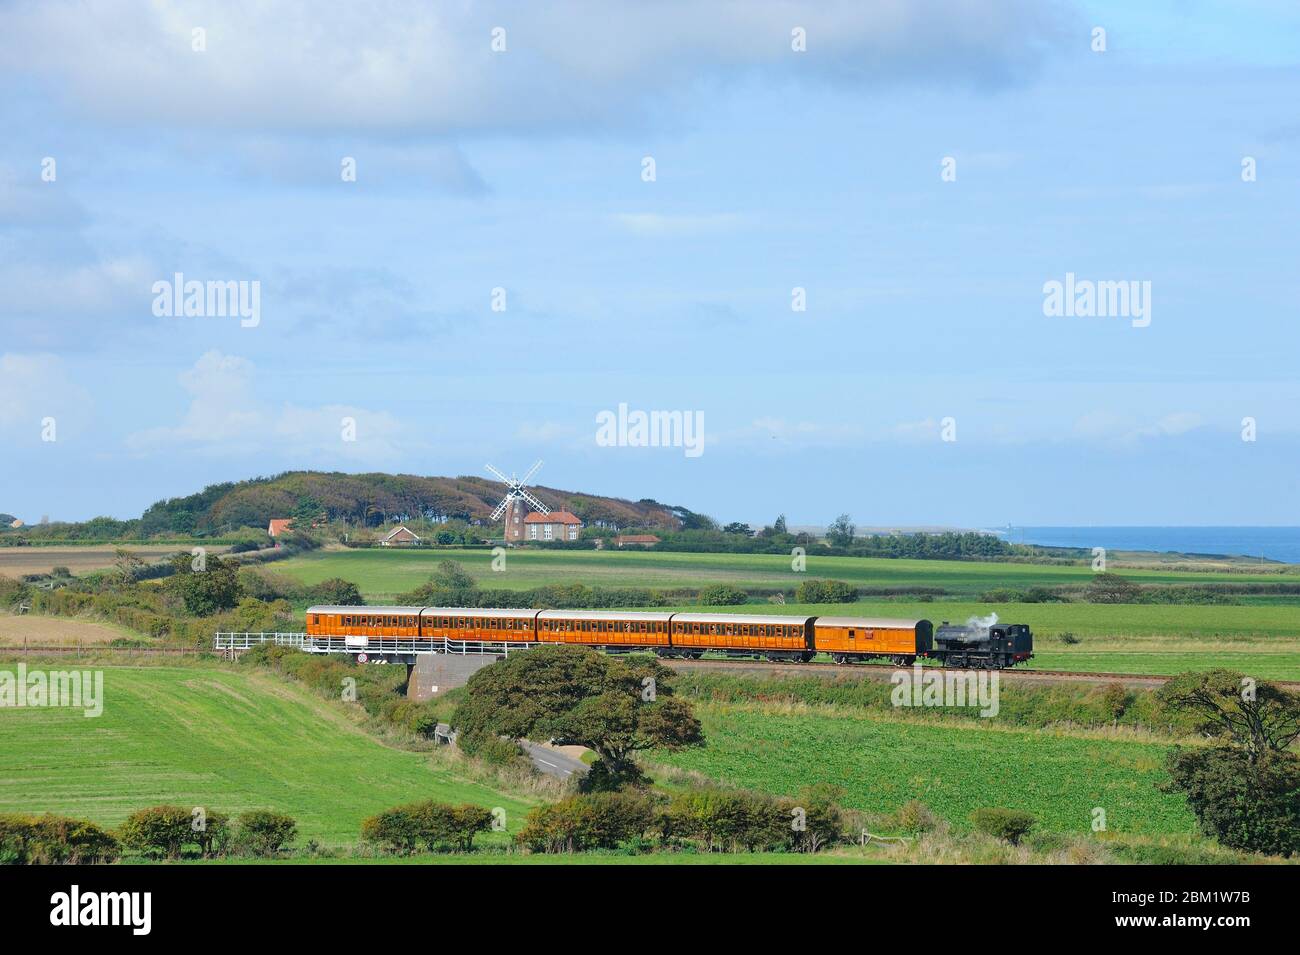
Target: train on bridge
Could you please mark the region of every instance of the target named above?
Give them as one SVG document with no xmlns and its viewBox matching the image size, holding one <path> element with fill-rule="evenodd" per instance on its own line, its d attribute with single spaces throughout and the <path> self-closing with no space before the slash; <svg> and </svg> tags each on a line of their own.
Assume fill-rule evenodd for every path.
<svg viewBox="0 0 1300 955">
<path fill-rule="evenodd" d="M 664 657 L 699 658 L 706 653 L 804 663 L 825 652 L 838 664 L 881 659 L 908 666 L 922 657 L 953 666 L 1000 669 L 1031 659 L 1033 647 L 1031 628 L 1022 624 L 995 624 L 990 627 L 941 625 L 937 635 L 930 620 L 862 617 L 722 614 L 718 613 L 460 608 L 401 606 L 314 606 L 307 609 L 306 634 L 309 639 L 337 641 L 359 656 L 373 646 L 381 654 L 421 642 L 493 644 L 564 644 L 585 646 L 612 652 L 650 651 Z"/>
</svg>

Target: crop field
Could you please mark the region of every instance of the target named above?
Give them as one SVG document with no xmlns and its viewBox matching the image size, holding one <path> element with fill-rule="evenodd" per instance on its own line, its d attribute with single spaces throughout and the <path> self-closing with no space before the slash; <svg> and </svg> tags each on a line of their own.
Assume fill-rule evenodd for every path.
<svg viewBox="0 0 1300 955">
<path fill-rule="evenodd" d="M 299 843 L 314 839 L 325 845 L 356 844 L 364 817 L 398 804 L 427 798 L 505 808 L 510 829 L 520 825 L 529 803 L 432 768 L 428 755 L 389 748 L 360 730 L 333 707 L 301 689 L 258 673 L 198 667 L 104 668 L 104 713 L 93 719 L 71 709 L 0 709 L 0 812 L 56 812 L 115 826 L 135 809 L 166 802 L 236 813 L 256 807 L 287 812 L 299 821 Z M 485 845 L 504 840 L 504 835 L 479 836 Z M 14 663 L 0 661 L 0 668 L 13 670 Z"/>
<path fill-rule="evenodd" d="M 707 746 L 658 757 L 661 762 L 699 772 L 727 783 L 791 796 L 808 784 L 833 783 L 847 789 L 847 806 L 873 812 L 891 812 L 908 800 L 919 799 L 961 829 L 971 811 L 983 807 L 1009 807 L 1033 812 L 1045 829 L 1079 834 L 1090 832 L 1093 808 L 1105 808 L 1109 832 L 1146 835 L 1192 834 L 1196 827 L 1181 795 L 1160 793 L 1166 745 L 1097 734 L 1070 734 L 999 726 L 939 725 L 907 721 L 858 709 L 842 711 L 819 707 L 700 703 L 695 706 L 704 726 Z"/>
<path fill-rule="evenodd" d="M 25 643 L 35 646 L 78 646 L 87 647 L 110 642 L 116 639 L 139 636 L 126 628 L 113 624 L 31 614 L 15 615 L 0 612 L 0 646 L 20 646 Z"/>
<path fill-rule="evenodd" d="M 84 546 L 62 545 L 58 546 L 0 547 L 0 575 L 15 577 L 30 574 L 50 573 L 55 566 L 66 567 L 75 575 L 112 566 L 116 558 L 116 547 L 107 545 Z M 121 548 L 148 563 L 181 551 L 188 551 L 191 545 L 156 546 L 146 545 L 126 545 Z M 228 546 L 211 546 L 208 553 L 223 553 L 228 550 Z"/>
<path fill-rule="evenodd" d="M 336 576 L 352 581 L 368 596 L 378 601 L 412 589 L 427 581 L 441 560 L 459 561 L 484 588 L 523 589 L 580 582 L 590 586 L 670 588 L 725 583 L 745 587 L 792 587 L 810 577 L 839 579 L 861 587 L 942 587 L 951 595 L 973 598 L 990 589 L 1087 584 L 1093 575 L 1088 566 L 1052 566 L 1028 564 L 809 556 L 805 573 L 793 573 L 788 556 L 774 555 L 693 554 L 616 551 L 571 551 L 512 549 L 507 554 L 505 571 L 493 572 L 489 550 L 375 549 L 317 552 L 268 565 L 309 585 Z M 1287 572 L 1124 570 L 1135 581 L 1153 584 L 1232 582 L 1300 582 L 1300 567 L 1287 567 Z"/>
</svg>

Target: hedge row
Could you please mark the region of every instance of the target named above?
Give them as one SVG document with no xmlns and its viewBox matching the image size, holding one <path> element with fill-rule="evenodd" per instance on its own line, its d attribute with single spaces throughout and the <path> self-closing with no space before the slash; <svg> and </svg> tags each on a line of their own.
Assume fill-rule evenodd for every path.
<svg viewBox="0 0 1300 955">
<path fill-rule="evenodd" d="M 668 797 L 642 790 L 583 794 L 531 810 L 515 842 L 531 851 L 552 853 L 621 848 L 673 848 L 689 844 L 708 851 L 814 851 L 845 839 L 843 813 L 836 801 L 839 792 L 813 787 L 791 800 L 762 793 L 705 788 L 687 791 Z"/>
<path fill-rule="evenodd" d="M 92 864 L 112 862 L 121 856 L 123 849 L 131 849 L 146 857 L 176 860 L 187 853 L 210 858 L 232 854 L 270 857 L 278 854 L 296 838 L 296 821 L 290 816 L 266 810 L 255 810 L 242 813 L 233 824 L 226 813 L 164 805 L 134 811 L 114 833 L 91 822 L 53 815 L 0 814 L 0 864 Z"/>
</svg>

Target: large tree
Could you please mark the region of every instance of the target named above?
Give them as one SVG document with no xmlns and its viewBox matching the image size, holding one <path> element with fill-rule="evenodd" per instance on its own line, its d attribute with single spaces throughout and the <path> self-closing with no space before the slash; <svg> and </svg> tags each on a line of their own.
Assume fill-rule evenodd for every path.
<svg viewBox="0 0 1300 955">
<path fill-rule="evenodd" d="M 1225 668 L 1183 674 L 1165 684 L 1156 695 L 1168 718 L 1222 744 L 1214 748 L 1172 749 L 1166 765 L 1170 776 L 1167 790 L 1183 792 L 1203 831 L 1231 848 L 1288 855 L 1300 850 L 1300 760 L 1289 748 L 1300 735 L 1300 698 L 1270 683 L 1255 680 Z"/>
<path fill-rule="evenodd" d="M 1242 748 L 1252 762 L 1271 752 L 1285 752 L 1300 735 L 1300 697 L 1266 681 L 1258 681 L 1226 668 L 1184 673 L 1166 683 L 1156 694 L 1166 714 L 1188 725 L 1201 734 Z"/>
<path fill-rule="evenodd" d="M 837 547 L 847 547 L 852 544 L 856 533 L 856 528 L 849 515 L 845 513 L 838 516 L 827 529 L 826 536 L 828 543 Z"/>
<path fill-rule="evenodd" d="M 235 607 L 243 595 L 243 589 L 237 577 L 238 564 L 233 561 L 224 561 L 218 556 L 208 556 L 201 560 L 184 553 L 173 556 L 172 563 L 175 573 L 167 582 L 167 587 L 181 599 L 187 612 L 196 616 L 207 616 Z"/>
<path fill-rule="evenodd" d="M 589 777 L 589 788 L 612 788 L 642 778 L 633 757 L 637 752 L 653 748 L 672 750 L 703 743 L 701 728 L 689 705 L 673 696 L 670 681 L 674 672 L 653 659 L 622 659 L 577 646 L 545 646 L 518 653 L 475 674 L 467 683 L 466 694 L 453 719 L 461 734 L 485 734 L 586 746 L 600 756 Z"/>
</svg>

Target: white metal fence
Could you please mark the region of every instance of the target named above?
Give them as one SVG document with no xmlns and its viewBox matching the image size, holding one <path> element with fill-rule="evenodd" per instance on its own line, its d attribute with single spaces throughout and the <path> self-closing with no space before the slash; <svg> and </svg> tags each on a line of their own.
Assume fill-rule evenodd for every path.
<svg viewBox="0 0 1300 955">
<path fill-rule="evenodd" d="M 534 643 L 493 641 L 460 641 L 429 637 L 334 637 L 314 636 L 304 633 L 276 632 L 217 632 L 214 639 L 214 649 L 219 652 L 238 652 L 263 643 L 292 646 L 307 652 L 320 653 L 365 653 L 369 654 L 398 653 L 411 654 L 504 655 L 533 647 Z"/>
</svg>

